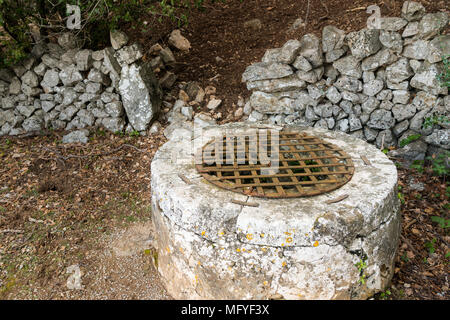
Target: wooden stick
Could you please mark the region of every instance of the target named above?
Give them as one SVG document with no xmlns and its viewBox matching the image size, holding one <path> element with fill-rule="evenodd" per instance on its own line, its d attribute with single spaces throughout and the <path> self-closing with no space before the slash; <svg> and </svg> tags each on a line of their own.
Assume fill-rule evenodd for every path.
<svg viewBox="0 0 450 320">
<path fill-rule="evenodd" d="M 238 200 L 232 199 L 231 202 L 232 203 L 245 206 L 255 207 L 259 207 L 259 204 L 257 203 L 251 203 Z"/>
<path fill-rule="evenodd" d="M 178 174 L 178 177 L 186 183 L 186 184 L 191 185 L 192 185 L 192 183 L 187 177 L 182 174 Z"/>
<path fill-rule="evenodd" d="M 365 164 L 366 165 L 370 166 L 372 165 L 371 163 L 366 156 L 362 155 L 361 154 L 361 158 Z"/>
<path fill-rule="evenodd" d="M 25 231 L 21 230 L 7 229 L 3 230 L 0 230 L 0 233 L 22 233 Z"/>
<path fill-rule="evenodd" d="M 349 195 L 345 194 L 347 195 L 338 196 L 340 197 L 330 200 L 326 201 L 325 203 L 327 204 L 331 204 L 339 202 L 349 197 Z"/>
</svg>

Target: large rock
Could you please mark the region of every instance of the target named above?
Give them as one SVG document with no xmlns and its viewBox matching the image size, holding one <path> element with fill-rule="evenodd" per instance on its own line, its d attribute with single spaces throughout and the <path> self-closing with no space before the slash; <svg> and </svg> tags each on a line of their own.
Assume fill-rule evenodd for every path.
<svg viewBox="0 0 450 320">
<path fill-rule="evenodd" d="M 445 57 L 450 57 L 450 35 L 440 35 L 442 36 L 438 36 L 429 42 L 429 46 L 428 55 L 425 59 L 430 63 L 436 63 L 441 61 Z"/>
<path fill-rule="evenodd" d="M 429 41 L 423 40 L 418 40 L 404 47 L 402 54 L 405 57 L 411 59 L 419 60 L 423 60 L 427 58 L 429 53 Z"/>
<path fill-rule="evenodd" d="M 416 111 L 416 106 L 412 104 L 405 105 L 401 104 L 397 104 L 392 107 L 392 112 L 397 122 L 402 122 L 403 120 L 412 118 L 415 115 Z"/>
<path fill-rule="evenodd" d="M 75 65 L 71 65 L 67 67 L 66 67 L 59 72 L 59 77 L 64 85 L 65 86 L 73 86 L 82 80 L 83 80 L 83 77 Z"/>
<path fill-rule="evenodd" d="M 364 59 L 362 62 L 361 67 L 363 71 L 373 71 L 379 68 L 393 63 L 397 61 L 398 59 L 397 55 L 393 54 L 390 49 L 382 49 L 377 53 Z"/>
<path fill-rule="evenodd" d="M 434 131 L 431 135 L 427 136 L 425 139 L 426 142 L 435 146 L 449 150 L 450 150 L 450 129 L 441 129 L 443 130 L 438 130 Z"/>
<path fill-rule="evenodd" d="M 363 90 L 363 85 L 361 81 L 355 78 L 350 77 L 346 76 L 342 76 L 335 82 L 335 87 L 342 91 L 347 90 L 345 91 L 355 92 L 359 92 Z"/>
<path fill-rule="evenodd" d="M 393 32 L 382 30 L 380 34 L 380 41 L 383 45 L 385 47 L 392 50 L 397 53 L 399 54 L 402 52 L 403 46 L 403 40 L 401 35 L 397 32 Z"/>
<path fill-rule="evenodd" d="M 114 50 L 118 50 L 122 48 L 123 46 L 127 44 L 129 39 L 127 35 L 123 32 L 119 30 L 111 30 L 110 33 L 110 38 L 111 46 L 112 46 Z"/>
<path fill-rule="evenodd" d="M 301 45 L 300 41 L 296 40 L 288 40 L 283 46 L 280 51 L 278 57 L 278 62 L 287 64 L 291 64 L 295 59 L 301 47 Z"/>
<path fill-rule="evenodd" d="M 301 80 L 295 75 L 290 76 L 278 79 L 267 80 L 247 81 L 247 90 L 256 90 L 266 92 L 274 92 L 285 91 L 298 90 L 302 89 L 306 87 L 305 81 Z"/>
<path fill-rule="evenodd" d="M 149 124 L 155 115 L 159 110 L 161 103 L 162 95 L 162 91 L 157 80 L 154 75 L 149 63 L 145 63 L 141 65 L 133 64 L 129 66 L 125 65 L 122 69 L 121 74 L 121 79 L 119 85 L 119 90 L 122 97 L 123 104 L 129 121 L 135 130 L 140 131 L 146 130 Z"/>
<path fill-rule="evenodd" d="M 300 44 L 300 49 L 299 54 L 307 59 L 311 64 L 315 68 L 323 65 L 323 54 L 321 42 L 319 38 L 313 34 L 307 34 L 302 37 Z"/>
<path fill-rule="evenodd" d="M 68 134 L 63 136 L 62 141 L 62 143 L 80 143 L 85 144 L 88 142 L 89 138 L 88 139 L 89 133 L 89 131 L 85 129 L 86 130 L 77 130 L 72 132 Z"/>
<path fill-rule="evenodd" d="M 376 53 L 381 49 L 382 45 L 379 39 L 380 30 L 372 29 L 365 29 L 358 31 L 349 33 L 346 38 L 347 43 L 350 48 L 352 55 L 359 59 L 367 57 Z"/>
<path fill-rule="evenodd" d="M 344 75 L 356 78 L 361 78 L 362 76 L 362 72 L 360 60 L 351 55 L 350 55 L 336 61 L 333 63 L 333 67 L 337 69 L 342 75 Z"/>
<path fill-rule="evenodd" d="M 328 25 L 323 28 L 322 33 L 322 42 L 323 52 L 326 53 L 330 52 L 337 49 L 341 49 L 343 47 L 345 39 L 345 31 L 341 30 L 334 26 Z"/>
<path fill-rule="evenodd" d="M 438 34 L 447 26 L 448 22 L 448 14 L 445 12 L 439 12 L 437 13 L 430 13 L 425 15 L 420 21 L 418 26 L 419 30 L 418 36 L 423 39 L 427 40 L 432 38 Z"/>
<path fill-rule="evenodd" d="M 393 83 L 400 83 L 405 80 L 409 79 L 413 74 L 413 70 L 411 68 L 407 59 L 403 58 L 393 64 L 389 65 L 386 69 L 386 76 L 387 80 Z"/>
<path fill-rule="evenodd" d="M 396 17 L 384 17 L 380 19 L 381 25 L 381 30 L 392 31 L 398 31 L 404 28 L 408 23 L 408 21 L 402 18 Z"/>
<path fill-rule="evenodd" d="M 289 98 L 283 98 L 279 99 L 277 96 L 267 93 L 263 92 L 255 91 L 251 96 L 249 101 L 252 108 L 259 113 L 264 114 L 282 114 L 280 113 L 290 114 L 294 112 L 293 104 L 294 100 Z"/>
<path fill-rule="evenodd" d="M 391 112 L 387 110 L 378 109 L 378 110 L 373 111 L 367 124 L 370 128 L 383 130 L 388 129 L 394 127 L 395 121 L 394 117 L 393 117 Z"/>
<path fill-rule="evenodd" d="M 59 84 L 60 80 L 58 71 L 54 69 L 48 69 L 44 75 L 43 79 L 41 82 L 41 86 L 44 87 L 51 88 L 56 86 Z"/>
<path fill-rule="evenodd" d="M 121 67 L 115 56 L 115 52 L 114 52 L 113 48 L 109 47 L 104 49 L 104 63 L 107 70 L 116 76 L 117 79 L 120 76 L 121 72 Z"/>
<path fill-rule="evenodd" d="M 420 3 L 413 1 L 404 1 L 401 13 L 402 18 L 403 18 L 409 21 L 414 21 L 419 20 L 424 16 L 426 11 L 423 5 Z"/>
<path fill-rule="evenodd" d="M 426 62 L 415 75 L 411 80 L 410 83 L 411 86 L 420 90 L 426 91 L 434 95 L 444 94 L 443 95 L 448 94 L 448 88 L 446 87 L 440 82 L 439 77 L 443 73 L 442 67 L 438 64 L 430 64 Z"/>
<path fill-rule="evenodd" d="M 266 63 L 263 62 L 259 63 L 255 63 L 247 67 L 245 71 L 242 76 L 242 82 L 253 81 L 271 79 L 276 79 L 286 77 L 293 74 L 293 70 L 289 65 L 278 63 Z"/>
<path fill-rule="evenodd" d="M 40 131 L 43 127 L 43 120 L 39 117 L 35 115 L 32 116 L 24 120 L 22 126 L 25 131 L 28 132 Z"/>
<path fill-rule="evenodd" d="M 81 71 L 85 71 L 89 70 L 92 66 L 93 61 L 92 56 L 92 51 L 87 49 L 83 49 L 85 50 L 81 50 L 75 54 L 74 58 L 76 63 L 77 69 Z"/>
<path fill-rule="evenodd" d="M 124 65 L 129 65 L 135 62 L 141 58 L 142 58 L 143 54 L 142 52 L 142 48 L 139 44 L 135 43 L 135 44 L 128 46 L 126 46 L 122 48 L 116 52 L 117 61 L 123 66 Z"/>
<path fill-rule="evenodd" d="M 191 44 L 190 43 L 185 37 L 181 35 L 181 31 L 177 29 L 172 31 L 169 37 L 168 42 L 170 45 L 182 51 L 187 51 L 191 48 Z"/>
<path fill-rule="evenodd" d="M 21 78 L 22 84 L 25 84 L 32 88 L 37 87 L 39 84 L 39 79 L 37 75 L 32 71 L 27 71 Z"/>
<path fill-rule="evenodd" d="M 76 35 L 71 32 L 65 32 L 58 37 L 58 43 L 62 48 L 66 50 L 75 49 L 79 46 L 79 40 Z"/>
</svg>

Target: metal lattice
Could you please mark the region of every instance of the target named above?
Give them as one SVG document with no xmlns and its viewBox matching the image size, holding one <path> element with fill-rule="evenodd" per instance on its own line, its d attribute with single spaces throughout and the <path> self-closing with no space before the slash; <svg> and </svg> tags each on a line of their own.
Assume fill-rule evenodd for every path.
<svg viewBox="0 0 450 320">
<path fill-rule="evenodd" d="M 221 188 L 251 196 L 270 198 L 289 198 L 318 195 L 334 190 L 342 186 L 350 180 L 354 171 L 353 163 L 349 155 L 339 148 L 316 137 L 300 133 L 280 131 L 277 138 L 278 146 L 276 155 L 279 160 L 277 170 L 270 167 L 270 163 L 262 162 L 258 159 L 255 163 L 255 151 L 251 146 L 263 146 L 267 148 L 269 157 L 271 156 L 272 138 L 270 134 L 263 142 L 258 136 L 251 137 L 245 136 L 235 139 L 230 144 L 230 138 L 225 137 L 211 141 L 202 148 L 202 163 L 195 165 L 198 172 L 208 181 Z M 217 143 L 222 149 L 221 155 L 215 153 Z M 227 148 L 233 148 L 232 152 L 227 152 Z M 207 149 L 213 150 L 205 155 Z M 230 153 L 233 158 L 230 162 Z M 242 156 L 240 161 L 238 155 Z"/>
</svg>

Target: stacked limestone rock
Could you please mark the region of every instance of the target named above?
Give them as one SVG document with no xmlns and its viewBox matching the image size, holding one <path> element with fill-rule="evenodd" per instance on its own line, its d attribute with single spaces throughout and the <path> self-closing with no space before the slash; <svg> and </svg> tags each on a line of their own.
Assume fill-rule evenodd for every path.
<svg viewBox="0 0 450 320">
<path fill-rule="evenodd" d="M 435 152 L 437 148 L 450 149 L 449 126 L 450 99 L 447 88 L 437 79 L 444 70 L 442 59 L 450 54 L 450 35 L 441 35 L 448 23 L 448 14 L 443 12 L 426 14 L 425 9 L 420 3 L 406 1 L 403 6 L 401 18 L 395 17 L 381 18 L 381 29 L 365 29 L 347 34 L 332 25 L 323 29 L 322 40 L 312 34 L 307 34 L 299 40 L 290 40 L 281 48 L 267 50 L 261 62 L 249 66 L 241 77 L 253 93 L 244 110 L 249 116 L 248 121 L 267 121 L 278 124 L 300 123 L 305 125 L 343 131 L 373 143 L 380 147 L 398 146 L 399 142 L 413 134 L 420 133 L 423 137 L 396 154 L 411 159 L 423 159 L 428 149 Z M 443 121 L 428 128 L 423 126 L 424 119 L 439 115 Z"/>
<path fill-rule="evenodd" d="M 78 48 L 78 41 L 70 32 L 58 37 L 58 43 L 39 44 L 35 46 L 30 57 L 21 64 L 9 69 L 0 70 L 0 135 L 17 135 L 28 132 L 38 131 L 44 128 L 64 129 L 69 130 L 95 126 L 101 126 L 113 132 L 125 130 L 142 132 L 147 129 L 154 115 L 158 112 L 161 102 L 162 92 L 149 64 L 141 61 L 143 54 L 138 44 L 128 45 L 128 37 L 120 32 L 111 32 L 111 46 L 99 51 Z"/>
</svg>

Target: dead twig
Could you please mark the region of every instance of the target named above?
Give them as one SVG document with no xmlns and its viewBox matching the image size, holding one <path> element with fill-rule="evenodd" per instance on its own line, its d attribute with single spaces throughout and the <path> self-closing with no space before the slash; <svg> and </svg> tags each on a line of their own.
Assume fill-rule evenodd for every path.
<svg viewBox="0 0 450 320">
<path fill-rule="evenodd" d="M 365 164 L 366 165 L 370 166 L 372 165 L 371 163 L 366 156 L 362 155 L 361 154 L 361 158 Z"/>
<path fill-rule="evenodd" d="M 257 203 L 252 203 L 238 200 L 232 199 L 231 202 L 232 203 L 244 206 L 257 207 L 259 207 L 259 204 Z"/>
<path fill-rule="evenodd" d="M 339 202 L 349 197 L 349 195 L 345 194 L 347 195 L 343 195 L 338 197 L 334 199 L 329 200 L 324 203 L 328 204 L 331 204 Z"/>
<path fill-rule="evenodd" d="M 178 174 L 178 177 L 186 183 L 186 184 L 191 185 L 192 185 L 192 183 L 187 177 L 182 174 Z"/>
<path fill-rule="evenodd" d="M 21 230 L 9 229 L 3 229 L 5 230 L 0 230 L 0 233 L 22 233 L 25 231 Z"/>
</svg>

